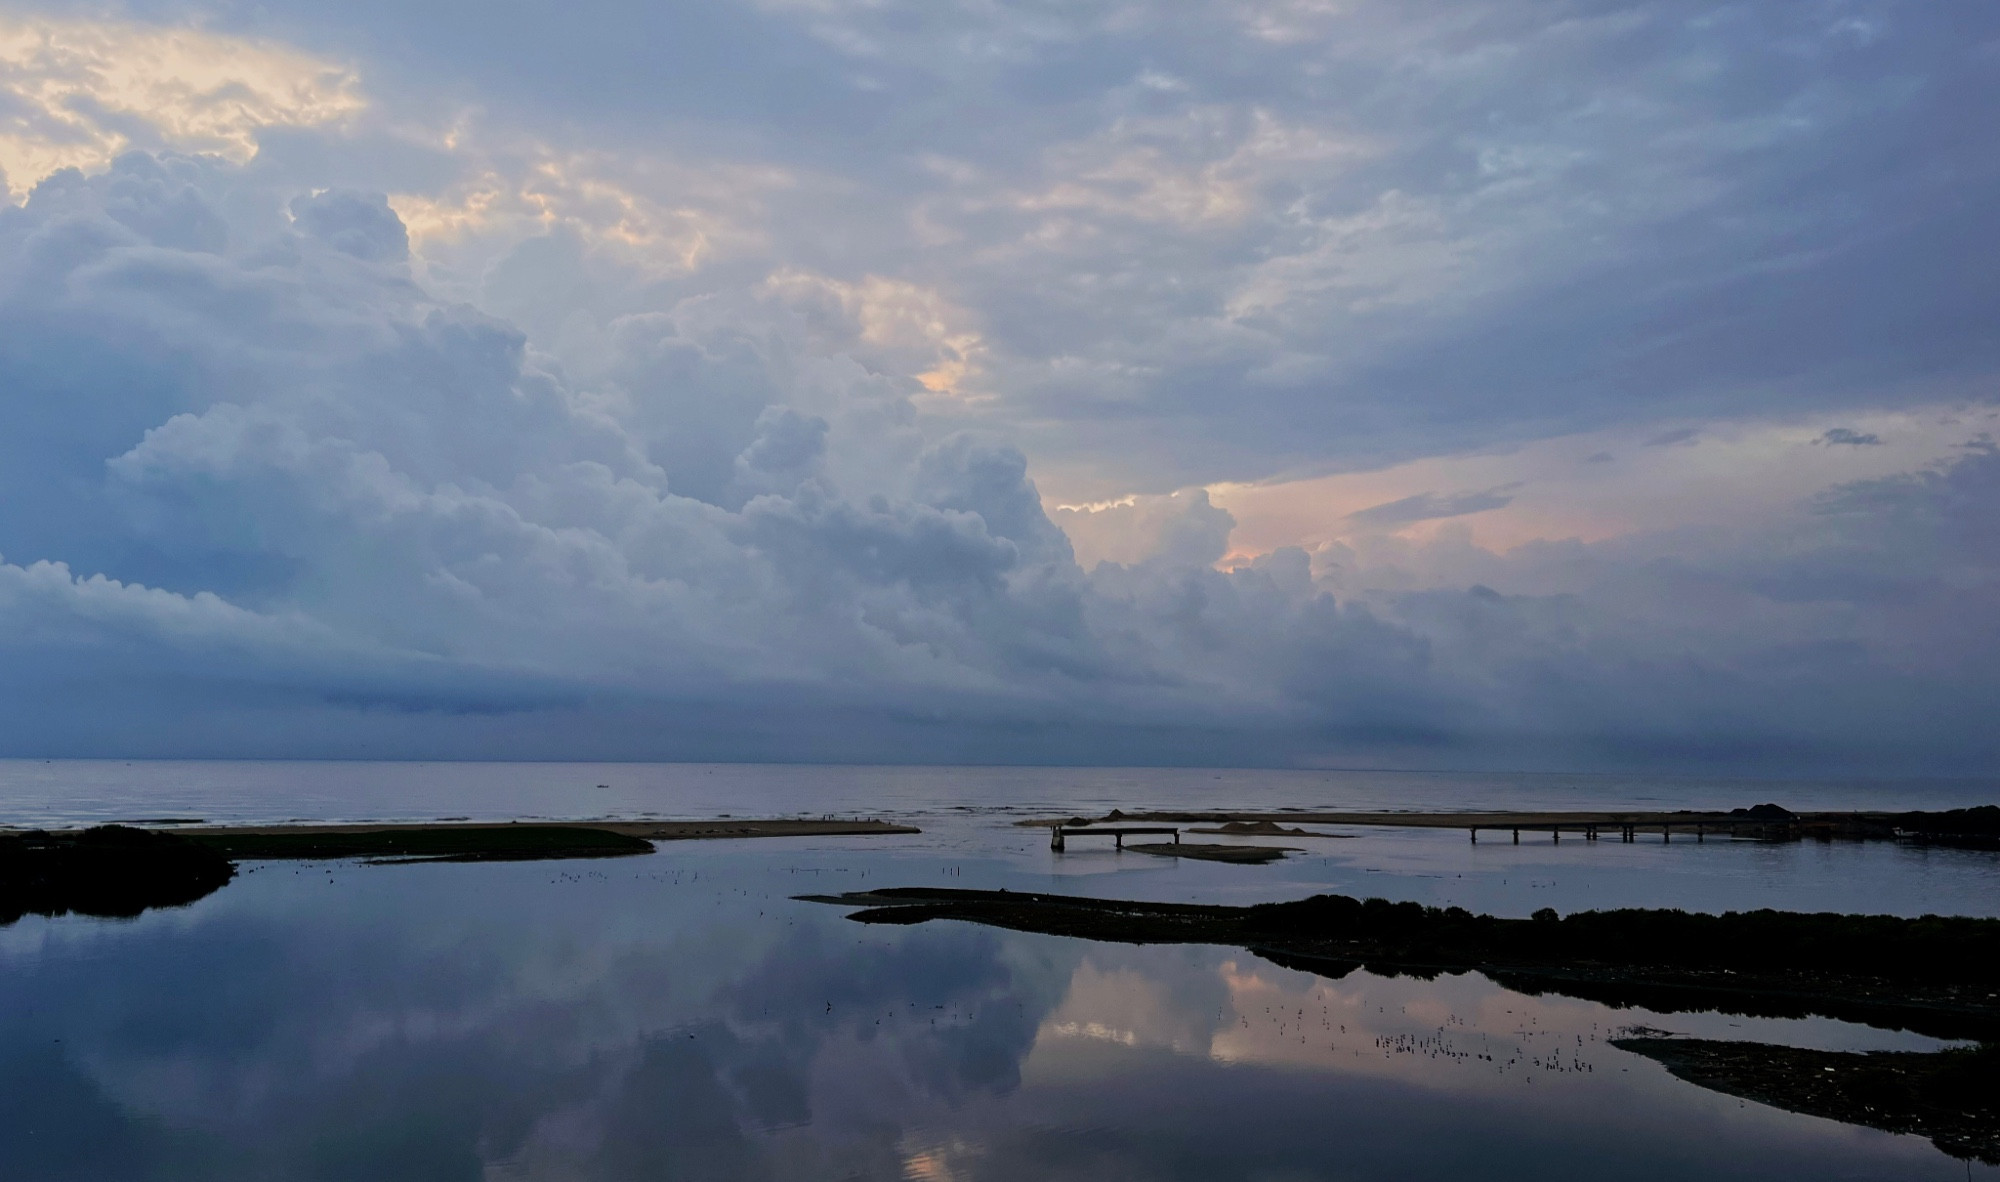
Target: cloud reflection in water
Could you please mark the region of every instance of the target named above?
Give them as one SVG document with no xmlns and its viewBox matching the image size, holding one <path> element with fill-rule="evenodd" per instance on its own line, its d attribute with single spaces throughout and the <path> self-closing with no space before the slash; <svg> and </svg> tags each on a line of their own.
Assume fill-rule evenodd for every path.
<svg viewBox="0 0 2000 1182">
<path fill-rule="evenodd" d="M 1471 974 L 1428 981 L 1354 973 L 1336 981 L 1278 968 L 1231 949 L 1104 946 L 951 925 L 865 930 L 826 908 L 790 902 L 797 853 L 755 853 L 576 872 L 531 865 L 263 870 L 194 908 L 124 923 L 26 920 L 0 939 L 0 1136 L 12 1178 L 584 1179 L 1430 1177 L 1821 1177 L 1858 1166 L 1893 1177 L 1962 1177 L 1964 1168 L 1923 1143 L 1786 1114 L 1698 1090 L 1601 1040 L 1649 1016 L 1561 998 L 1526 998 Z M 1885 1047 L 1915 1044 L 1850 1026 L 1677 1016 L 1652 1023 L 1695 1033 Z"/>
</svg>

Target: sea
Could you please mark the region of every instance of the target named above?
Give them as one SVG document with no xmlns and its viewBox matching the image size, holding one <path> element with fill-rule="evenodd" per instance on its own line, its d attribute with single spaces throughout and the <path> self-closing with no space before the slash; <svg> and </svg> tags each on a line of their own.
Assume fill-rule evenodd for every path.
<svg viewBox="0 0 2000 1182">
<path fill-rule="evenodd" d="M 0 1178 L 19 1179 L 649 1180 L 654 1179 L 1952 1179 L 2000 1176 L 1925 1139 L 1785 1111 L 1690 1084 L 1609 1040 L 1635 1030 L 1849 1051 L 1938 1050 L 1936 1038 L 1830 1019 L 1652 1011 L 1506 988 L 1478 974 L 1322 976 L 1279 966 L 1238 947 L 1118 945 L 945 922 L 893 927 L 851 923 L 845 909 L 796 897 L 895 886 L 1003 888 L 1130 899 L 1251 904 L 1331 892 L 1522 915 L 1627 906 L 2000 916 L 2000 854 L 1889 843 L 1510 839 L 1455 830 L 1320 826 L 1282 861 L 1248 866 L 1168 858 L 1078 841 L 1059 852 L 1024 819 L 1147 809 L 1354 810 L 1954 808 L 2000 802 L 2000 784 L 1377 771 L 481 763 L 0 761 L 0 825 L 293 821 L 874 817 L 918 827 L 916 835 L 665 842 L 650 857 L 468 864 L 247 863 L 234 882 L 194 904 L 122 920 L 29 916 L 0 929 Z"/>
</svg>

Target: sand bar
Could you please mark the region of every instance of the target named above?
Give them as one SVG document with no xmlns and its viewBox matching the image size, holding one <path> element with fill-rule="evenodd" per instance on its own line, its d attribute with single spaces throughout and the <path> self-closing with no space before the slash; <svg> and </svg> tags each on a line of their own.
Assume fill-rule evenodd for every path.
<svg viewBox="0 0 2000 1182">
<path fill-rule="evenodd" d="M 877 820 L 820 818 L 724 819 L 697 821 L 554 821 L 309 824 L 175 827 L 174 833 L 237 859 L 307 858 L 318 859 L 353 857 L 442 860 L 475 860 L 621 856 L 652 852 L 654 842 L 668 841 L 817 836 L 859 836 L 918 833 L 917 829 Z"/>
</svg>

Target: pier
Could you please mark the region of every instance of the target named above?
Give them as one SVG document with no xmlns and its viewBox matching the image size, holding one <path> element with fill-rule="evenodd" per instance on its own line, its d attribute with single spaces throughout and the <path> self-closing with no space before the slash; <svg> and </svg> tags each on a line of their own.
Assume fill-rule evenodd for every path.
<svg viewBox="0 0 2000 1182">
<path fill-rule="evenodd" d="M 1064 851 L 1066 837 L 1100 836 L 1107 835 L 1113 836 L 1116 848 L 1122 850 L 1124 836 L 1147 836 L 1170 835 L 1174 844 L 1180 844 L 1179 828 L 1167 826 L 1123 826 L 1115 828 L 1100 828 L 1053 825 L 1051 829 L 1051 850 Z"/>
</svg>

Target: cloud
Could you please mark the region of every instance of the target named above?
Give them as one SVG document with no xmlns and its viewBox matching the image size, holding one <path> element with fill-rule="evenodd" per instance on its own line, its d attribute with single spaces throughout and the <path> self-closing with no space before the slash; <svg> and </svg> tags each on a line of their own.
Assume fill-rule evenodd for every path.
<svg viewBox="0 0 2000 1182">
<path fill-rule="evenodd" d="M 0 18 L 0 174 L 18 195 L 48 174 L 65 167 L 97 168 L 132 147 L 217 153 L 240 162 L 255 154 L 261 133 L 271 128 L 325 126 L 353 118 L 366 107 L 355 74 L 341 65 L 274 43 L 199 31 L 114 22 L 15 16 Z"/>
<path fill-rule="evenodd" d="M 1057 514 L 1108 561 L 1085 573 L 1013 448 L 959 432 L 930 439 L 910 415 L 921 384 L 869 366 L 866 322 L 814 320 L 784 286 L 688 297 L 665 314 L 619 321 L 593 385 L 575 385 L 508 323 L 432 297 L 411 276 L 392 214 L 378 195 L 276 191 L 230 164 L 130 155 L 95 177 L 59 174 L 0 220 L 0 375 L 11 420 L 0 531 L 13 749 L 61 743 L 239 751 L 246 718 L 277 718 L 257 735 L 316 735 L 326 751 L 575 753 L 584 748 L 666 756 L 1298 760 L 1328 749 L 1419 760 L 1440 750 L 1509 751 L 1530 740 L 1575 758 L 1760 758 L 1826 744 L 1894 749 L 1923 733 L 1946 757 L 1984 749 L 1919 687 L 1979 683 L 1977 607 L 1999 555 L 1977 510 L 1991 502 L 1991 454 L 1830 494 L 1781 547 L 1766 538 L 1528 547 L 1504 558 L 1451 538 L 1282 550 L 1218 571 L 1235 520 L 1200 490 Z M 1371 529 L 1503 509 L 1519 484 L 1406 497 L 1352 515 Z M 71 697 L 107 679 L 174 690 L 86 712 Z M 707 719 L 693 734 L 666 720 Z"/>
<path fill-rule="evenodd" d="M 332 190 L 294 198 L 289 207 L 294 224 L 304 233 L 342 252 L 367 261 L 404 260 L 409 256 L 409 238 L 404 225 L 383 195 Z"/>
<path fill-rule="evenodd" d="M 1133 496 L 1108 505 L 1057 507 L 1052 518 L 1068 536 L 1083 566 L 1091 567 L 1101 560 L 1133 565 L 1152 560 L 1193 565 L 1212 565 L 1225 557 L 1235 520 L 1228 512 L 1214 505 L 1207 490 L 1194 488 L 1162 496 Z"/>
<path fill-rule="evenodd" d="M 1458 517 L 1508 506 L 1514 499 L 1511 493 L 1520 486 L 1514 484 L 1481 491 L 1472 491 L 1449 494 L 1425 492 L 1363 509 L 1347 515 L 1349 520 L 1359 525 L 1376 528 L 1392 528 L 1421 521 Z"/>
<path fill-rule="evenodd" d="M 1641 3 L 1561 19 L 1507 5 L 1082 5 L 1029 19 L 1009 8 L 822 3 L 553 12 L 470 33 L 426 5 L 279 3 L 203 14 L 200 28 L 14 14 L 0 43 L 4 168 L 18 203 L 0 211 L 0 553 L 6 556 L 8 750 L 352 753 L 1252 761 L 1780 761 L 1975 767 L 1991 748 L 1959 703 L 1987 692 L 1986 452 L 1938 445 L 1992 426 L 1993 343 L 1967 311 L 1992 304 L 1992 154 L 1961 114 L 1990 97 L 1978 27 L 1898 8 L 1859 40 L 1804 10 L 1691 23 Z"/>
</svg>

